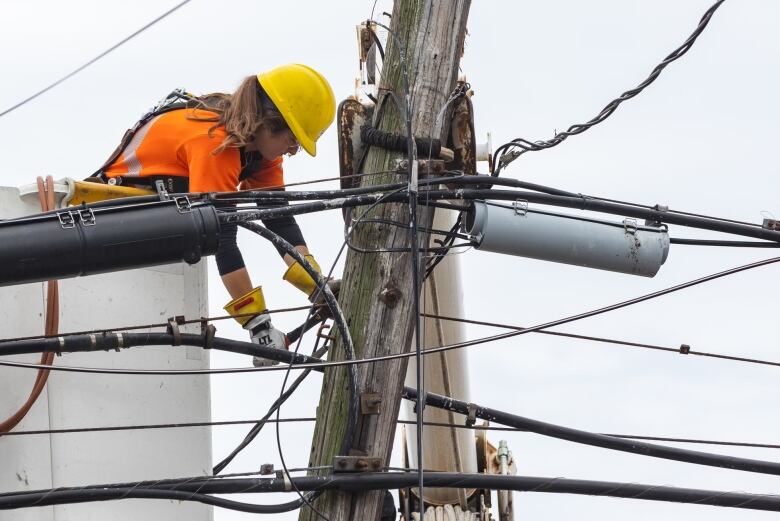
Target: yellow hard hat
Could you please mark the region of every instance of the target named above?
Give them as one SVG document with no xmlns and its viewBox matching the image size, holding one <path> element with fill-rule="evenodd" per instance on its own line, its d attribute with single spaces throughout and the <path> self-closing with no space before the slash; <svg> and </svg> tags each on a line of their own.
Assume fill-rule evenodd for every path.
<svg viewBox="0 0 780 521">
<path fill-rule="evenodd" d="M 312 156 L 316 156 L 316 141 L 332 122 L 335 116 L 336 106 L 334 94 L 327 80 L 319 73 L 306 65 L 298 64 L 286 64 L 257 75 L 258 82 L 279 111 L 300 145 Z"/>
</svg>

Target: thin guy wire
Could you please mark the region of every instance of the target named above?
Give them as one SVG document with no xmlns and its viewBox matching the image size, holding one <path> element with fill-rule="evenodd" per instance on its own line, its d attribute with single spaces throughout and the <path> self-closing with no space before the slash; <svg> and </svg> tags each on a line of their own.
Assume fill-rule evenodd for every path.
<svg viewBox="0 0 780 521">
<path fill-rule="evenodd" d="M 491 342 L 538 331 L 591 317 L 643 302 L 713 280 L 780 261 L 780 257 L 775 257 L 729 269 L 625 301 L 530 327 L 525 329 L 439 347 L 427 349 L 422 355 L 427 355 Z M 52 370 L 98 374 L 147 375 L 188 375 L 223 374 L 287 370 L 287 367 L 257 367 L 193 370 L 133 370 L 61 366 L 44 366 Z M 380 362 L 414 356 L 414 352 L 351 360 L 322 362 L 318 363 L 296 364 L 294 369 L 322 368 Z M 39 364 L 0 361 L 0 366 L 36 369 L 43 367 Z"/>
<path fill-rule="evenodd" d="M 65 81 L 94 63 L 127 42 L 168 16 L 186 4 L 191 0 L 185 0 L 175 6 L 131 34 L 95 57 L 76 69 L 41 90 L 12 106 L 0 113 L 0 118 L 26 104 Z"/>
<path fill-rule="evenodd" d="M 228 426 L 236 425 L 255 424 L 261 420 L 244 420 L 158 424 L 96 427 L 19 431 L 0 434 L 0 437 L 7 436 L 17 436 L 86 433 L 137 430 L 145 430 L 187 428 Z M 696 444 L 731 446 L 755 448 L 780 449 L 780 444 L 767 444 L 748 442 L 741 442 L 671 437 L 652 436 L 629 434 L 599 433 L 603 435 L 621 438 Z M 481 430 L 503 432 L 526 432 L 528 431 L 512 427 L 484 426 L 476 425 L 472 426 L 443 422 L 425 421 L 425 425 L 431 427 L 441 427 L 471 430 Z M 309 423 L 317 421 L 315 417 L 289 417 L 278 419 L 271 419 L 265 420 L 270 423 L 278 422 L 283 423 Z M 408 424 L 413 425 L 417 422 L 410 420 L 397 420 L 397 424 Z M 230 476 L 234 474 L 218 474 L 213 477 L 224 477 Z M 332 468 L 329 466 L 325 466 L 321 469 Z M 291 473 L 297 469 L 290 469 Z"/>
<path fill-rule="evenodd" d="M 630 347 L 636 347 L 669 352 L 673 352 L 678 354 L 693 355 L 773 366 L 780 366 L 780 362 L 774 362 L 770 361 L 705 352 L 692 350 L 682 351 L 681 348 L 674 348 L 643 343 L 570 333 L 542 330 L 536 331 L 536 333 L 562 337 L 586 340 Z M 453 317 L 429 314 L 424 313 L 423 316 L 437 319 L 493 327 L 497 327 L 522 331 L 524 328 L 520 326 Z"/>
</svg>

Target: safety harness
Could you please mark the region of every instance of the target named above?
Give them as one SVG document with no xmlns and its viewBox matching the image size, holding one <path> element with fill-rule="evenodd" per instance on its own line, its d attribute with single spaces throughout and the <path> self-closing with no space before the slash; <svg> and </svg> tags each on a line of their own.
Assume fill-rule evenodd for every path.
<svg viewBox="0 0 780 521">
<path fill-rule="evenodd" d="M 139 177 L 120 176 L 108 177 L 105 172 L 123 153 L 140 129 L 158 116 L 171 111 L 203 107 L 203 103 L 198 98 L 182 89 L 175 89 L 146 113 L 129 129 L 124 134 L 118 146 L 98 170 L 84 181 L 115 185 L 129 185 L 137 187 L 146 187 L 159 193 L 163 191 L 170 193 L 185 193 L 189 191 L 189 177 L 167 175 L 163 174 Z M 240 147 L 241 169 L 239 176 L 239 181 L 243 181 L 259 170 L 262 157 L 258 152 L 248 152 Z"/>
</svg>

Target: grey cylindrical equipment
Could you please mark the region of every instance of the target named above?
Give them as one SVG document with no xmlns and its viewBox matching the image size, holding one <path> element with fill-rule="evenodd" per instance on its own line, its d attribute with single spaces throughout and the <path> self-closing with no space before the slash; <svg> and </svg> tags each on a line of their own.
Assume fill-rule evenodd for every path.
<svg viewBox="0 0 780 521">
<path fill-rule="evenodd" d="M 528 209 L 527 202 L 518 201 L 511 207 L 497 205 L 476 201 L 468 212 L 464 229 L 473 236 L 476 249 L 648 277 L 653 277 L 667 258 L 670 243 L 666 228 L 640 225 L 628 218 L 622 223 Z"/>
<path fill-rule="evenodd" d="M 0 286 L 72 277 L 184 261 L 190 264 L 198 262 L 202 256 L 216 253 L 218 245 L 219 222 L 215 209 L 210 205 L 190 205 L 186 198 L 147 204 L 103 207 L 72 207 L 35 216 L 0 222 Z"/>
</svg>

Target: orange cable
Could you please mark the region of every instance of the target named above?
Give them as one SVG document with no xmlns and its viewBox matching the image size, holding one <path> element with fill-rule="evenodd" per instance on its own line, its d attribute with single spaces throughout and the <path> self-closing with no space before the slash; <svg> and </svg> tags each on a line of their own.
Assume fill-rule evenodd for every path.
<svg viewBox="0 0 780 521">
<path fill-rule="evenodd" d="M 0 433 L 10 432 L 26 415 L 37 400 L 44 388 L 50 371 L 46 369 L 39 369 L 32 389 L 25 403 L 12 415 L 0 424 Z M 56 280 L 49 280 L 47 284 L 47 300 L 45 318 L 45 335 L 57 335 L 59 322 L 59 299 L 58 284 Z M 37 178 L 39 201 L 43 212 L 55 210 L 55 203 L 54 184 L 52 176 L 47 176 L 45 183 L 41 176 Z M 49 366 L 53 364 L 54 353 L 48 352 L 41 355 L 40 364 Z"/>
</svg>

